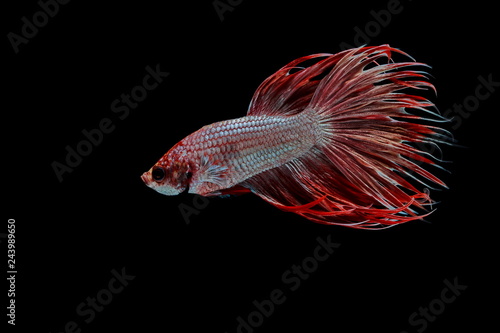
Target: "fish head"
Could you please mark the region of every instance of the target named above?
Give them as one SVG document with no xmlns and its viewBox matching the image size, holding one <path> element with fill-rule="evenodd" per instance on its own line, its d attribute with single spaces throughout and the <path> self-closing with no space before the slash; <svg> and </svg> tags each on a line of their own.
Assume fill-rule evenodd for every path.
<svg viewBox="0 0 500 333">
<path fill-rule="evenodd" d="M 142 174 L 141 178 L 146 185 L 159 193 L 170 196 L 177 195 L 185 191 L 189 187 L 189 183 L 192 175 L 189 164 L 181 160 L 172 159 L 167 156 L 159 161 L 151 168 L 146 172 Z"/>
</svg>

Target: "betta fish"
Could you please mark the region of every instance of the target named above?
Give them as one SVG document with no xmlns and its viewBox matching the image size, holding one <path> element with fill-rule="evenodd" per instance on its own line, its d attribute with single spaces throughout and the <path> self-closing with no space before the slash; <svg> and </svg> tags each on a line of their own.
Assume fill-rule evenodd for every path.
<svg viewBox="0 0 500 333">
<path fill-rule="evenodd" d="M 161 194 L 172 196 L 185 191 L 203 196 L 223 196 L 251 192 L 280 209 L 298 214 L 314 222 L 367 229 L 383 228 L 422 218 L 430 213 L 427 207 L 433 203 L 429 195 L 430 184 L 446 187 L 444 183 L 429 171 L 423 168 L 423 164 L 435 165 L 437 159 L 419 147 L 448 142 L 449 132 L 431 123 L 446 120 L 437 113 L 433 103 L 420 95 L 410 94 L 407 90 L 435 90 L 424 71 L 415 69 L 429 66 L 418 62 L 402 51 L 386 45 L 349 49 L 336 54 L 322 53 L 298 58 L 283 67 L 264 81 L 253 95 L 246 116 L 207 125 L 183 139 L 169 150 L 152 168 L 141 176 L 144 183 Z M 397 54 L 410 60 L 397 62 L 392 57 Z"/>
</svg>

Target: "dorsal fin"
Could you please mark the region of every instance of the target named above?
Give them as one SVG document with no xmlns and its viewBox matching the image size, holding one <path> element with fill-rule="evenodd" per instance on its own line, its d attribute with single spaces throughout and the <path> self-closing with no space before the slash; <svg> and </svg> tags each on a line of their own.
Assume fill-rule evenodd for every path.
<svg viewBox="0 0 500 333">
<path fill-rule="evenodd" d="M 317 77 L 324 73 L 329 71 L 342 56 L 343 52 L 335 55 L 325 53 L 315 54 L 299 58 L 291 62 L 266 79 L 256 90 L 250 103 L 247 115 L 251 116 L 264 115 L 292 115 L 300 112 L 304 110 L 311 100 L 312 96 L 321 80 Z M 300 67 L 300 64 L 307 61 L 317 61 L 308 67 Z"/>
</svg>

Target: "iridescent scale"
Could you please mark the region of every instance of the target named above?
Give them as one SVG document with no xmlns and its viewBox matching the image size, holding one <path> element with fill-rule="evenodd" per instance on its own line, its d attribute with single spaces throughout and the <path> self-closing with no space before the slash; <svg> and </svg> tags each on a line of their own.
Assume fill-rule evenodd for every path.
<svg viewBox="0 0 500 333">
<path fill-rule="evenodd" d="M 235 185 L 263 171 L 280 166 L 310 150 L 315 142 L 315 135 L 316 129 L 312 121 L 308 118 L 306 112 L 295 116 L 250 116 L 214 123 L 206 126 L 184 139 L 180 145 L 185 151 L 186 157 L 191 160 L 201 160 L 203 156 L 208 157 L 209 163 L 228 168 L 225 186 Z"/>
</svg>

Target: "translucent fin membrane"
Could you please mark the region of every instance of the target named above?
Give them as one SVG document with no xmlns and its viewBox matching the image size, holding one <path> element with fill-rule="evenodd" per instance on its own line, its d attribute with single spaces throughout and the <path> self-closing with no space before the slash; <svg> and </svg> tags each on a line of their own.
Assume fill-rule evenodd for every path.
<svg viewBox="0 0 500 333">
<path fill-rule="evenodd" d="M 248 115 L 265 115 L 294 117 L 302 113 L 307 113 L 318 123 L 310 135 L 317 138 L 316 143 L 310 150 L 285 164 L 258 174 L 240 183 L 280 209 L 296 213 L 318 223 L 343 225 L 349 227 L 370 229 L 388 227 L 405 222 L 422 218 L 428 215 L 427 206 L 433 203 L 426 188 L 431 185 L 446 186 L 443 182 L 420 165 L 425 164 L 433 165 L 437 160 L 417 147 L 427 143 L 433 145 L 452 142 L 447 131 L 428 123 L 445 121 L 434 109 L 434 104 L 425 98 L 408 91 L 435 90 L 434 86 L 427 81 L 427 72 L 412 68 L 428 66 L 414 61 L 394 62 L 392 58 L 393 52 L 409 57 L 402 51 L 384 45 L 375 47 L 362 47 L 335 54 L 318 54 L 295 60 L 264 81 L 255 93 L 249 108 Z M 319 60 L 308 68 L 297 67 L 300 63 L 313 59 Z"/>
</svg>

